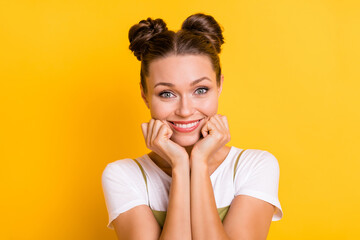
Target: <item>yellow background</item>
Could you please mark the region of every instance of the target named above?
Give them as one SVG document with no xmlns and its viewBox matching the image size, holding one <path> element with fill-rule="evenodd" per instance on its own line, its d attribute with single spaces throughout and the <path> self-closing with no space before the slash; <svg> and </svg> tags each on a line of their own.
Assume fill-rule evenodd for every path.
<svg viewBox="0 0 360 240">
<path fill-rule="evenodd" d="M 164 18 L 170 29 L 178 30 L 183 20 L 193 13 L 202 12 L 213 15 L 224 28 L 225 42 L 221 58 L 225 82 L 218 113 L 228 116 L 232 138 L 230 144 L 242 148 L 253 148 L 267 150 L 276 156 L 280 165 L 279 197 L 284 213 L 283 220 L 272 223 L 268 239 L 360 239 L 359 226 L 360 178 L 359 148 L 360 32 L 360 6 L 358 1 L 285 0 L 211 1 L 114 1 L 108 0 L 98 1 L 84 0 L 32 1 L 8 0 L 0 2 L 0 112 L 1 116 L 0 149 L 1 164 L 0 168 L 1 196 L 0 239 L 115 239 L 115 232 L 106 228 L 108 218 L 101 186 L 101 174 L 107 163 L 126 157 L 137 157 L 147 152 L 139 125 L 148 120 L 150 116 L 140 97 L 139 84 L 139 63 L 128 49 L 127 32 L 132 25 L 147 17 Z"/>
</svg>

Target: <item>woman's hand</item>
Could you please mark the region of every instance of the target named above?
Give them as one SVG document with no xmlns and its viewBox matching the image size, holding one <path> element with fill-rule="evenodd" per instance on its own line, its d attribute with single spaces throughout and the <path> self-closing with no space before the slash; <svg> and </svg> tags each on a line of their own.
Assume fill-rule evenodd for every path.
<svg viewBox="0 0 360 240">
<path fill-rule="evenodd" d="M 229 128 L 226 116 L 221 115 L 217 114 L 212 117 L 206 122 L 201 130 L 201 132 L 204 138 L 197 142 L 194 146 L 191 153 L 191 160 L 196 158 L 196 161 L 203 161 L 203 163 L 208 164 L 214 154 L 226 144 L 230 141 L 230 135 Z"/>
<path fill-rule="evenodd" d="M 179 145 L 169 139 L 172 136 L 173 132 L 166 122 L 166 121 L 151 119 L 149 123 L 141 123 L 142 130 L 147 147 L 169 163 L 171 166 L 173 168 L 179 164 L 183 164 L 184 163 L 189 164 L 189 156 L 185 149 Z"/>
</svg>

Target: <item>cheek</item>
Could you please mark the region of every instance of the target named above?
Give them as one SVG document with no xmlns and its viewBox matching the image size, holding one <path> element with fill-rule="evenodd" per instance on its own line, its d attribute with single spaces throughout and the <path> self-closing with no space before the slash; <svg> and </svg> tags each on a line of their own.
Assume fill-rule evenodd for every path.
<svg viewBox="0 0 360 240">
<path fill-rule="evenodd" d="M 216 114 L 217 114 L 218 106 L 218 102 L 217 98 L 213 98 L 202 102 L 203 103 L 199 104 L 200 108 L 200 111 L 208 116 L 212 116 Z"/>
<path fill-rule="evenodd" d="M 163 120 L 167 118 L 168 115 L 172 112 L 172 108 L 171 104 L 159 101 L 153 101 L 151 104 L 150 110 L 151 116 L 152 118 L 157 119 Z"/>
</svg>

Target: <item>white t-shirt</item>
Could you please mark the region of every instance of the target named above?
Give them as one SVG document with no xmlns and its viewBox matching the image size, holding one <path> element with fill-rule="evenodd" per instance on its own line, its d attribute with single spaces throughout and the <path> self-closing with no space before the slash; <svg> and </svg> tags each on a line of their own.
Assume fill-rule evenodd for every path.
<svg viewBox="0 0 360 240">
<path fill-rule="evenodd" d="M 279 174 L 279 167 L 277 159 L 270 153 L 266 151 L 254 149 L 248 149 L 243 152 L 237 164 L 235 179 L 233 180 L 235 162 L 242 149 L 231 147 L 230 151 L 225 159 L 212 174 L 210 177 L 212 184 L 217 208 L 222 208 L 230 205 L 235 196 L 240 195 L 248 195 L 268 202 L 276 207 L 272 220 L 275 221 L 282 219 L 282 211 L 278 196 Z M 146 186 L 142 173 L 136 162 L 131 159 L 118 160 L 107 165 L 102 174 L 102 185 L 109 217 L 108 228 L 113 229 L 112 221 L 120 214 L 127 211 L 136 206 L 141 205 L 150 205 L 151 210 L 163 211 L 167 211 L 169 191 L 172 178 L 162 171 L 146 154 L 136 159 L 141 165 L 145 172 L 147 180 L 148 192 Z"/>
</svg>

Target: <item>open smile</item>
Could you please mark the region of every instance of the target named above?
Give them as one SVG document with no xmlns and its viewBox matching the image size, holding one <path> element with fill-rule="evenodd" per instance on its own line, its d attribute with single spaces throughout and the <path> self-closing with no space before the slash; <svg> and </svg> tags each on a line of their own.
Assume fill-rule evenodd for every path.
<svg viewBox="0 0 360 240">
<path fill-rule="evenodd" d="M 177 121 L 171 122 L 173 121 L 167 121 L 171 123 L 172 128 L 179 132 L 190 132 L 194 130 L 199 126 L 200 122 L 203 119 L 198 119 L 200 120 L 188 121 Z"/>
</svg>

